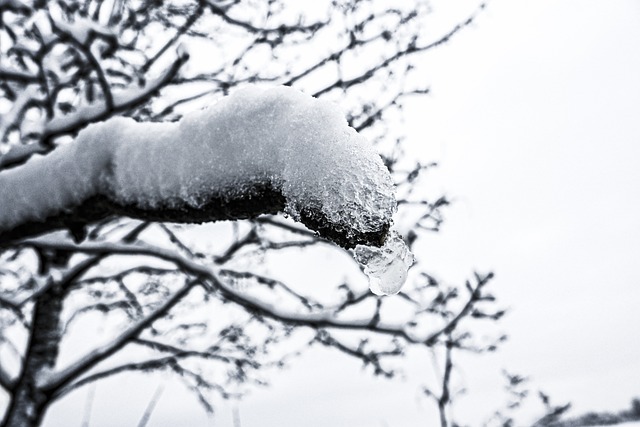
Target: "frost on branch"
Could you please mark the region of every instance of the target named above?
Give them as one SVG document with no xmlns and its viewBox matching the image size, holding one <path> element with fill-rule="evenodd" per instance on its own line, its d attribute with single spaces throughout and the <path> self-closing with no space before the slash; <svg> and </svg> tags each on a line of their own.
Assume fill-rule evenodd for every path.
<svg viewBox="0 0 640 427">
<path fill-rule="evenodd" d="M 113 215 L 122 215 L 149 220 L 184 222 L 199 222 L 253 217 L 265 213 L 285 212 L 327 238 L 347 248 L 360 244 L 379 246 L 385 241 L 396 205 L 392 180 L 380 158 L 363 137 L 347 125 L 345 119 L 332 104 L 305 95 L 291 88 L 283 87 L 266 90 L 250 87 L 223 99 L 210 108 L 187 115 L 177 123 L 141 123 L 122 117 L 91 125 L 81 132 L 73 143 L 62 146 L 45 156 L 36 156 L 24 165 L 0 173 L 0 243 L 64 227 L 73 228 Z"/>
</svg>

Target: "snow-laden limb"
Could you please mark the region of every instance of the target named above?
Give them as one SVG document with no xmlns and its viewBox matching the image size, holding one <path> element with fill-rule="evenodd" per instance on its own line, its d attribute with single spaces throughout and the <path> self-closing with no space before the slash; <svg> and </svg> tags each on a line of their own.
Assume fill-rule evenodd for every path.
<svg viewBox="0 0 640 427">
<path fill-rule="evenodd" d="M 91 19 L 80 17 L 76 17 L 74 22 L 69 22 L 62 19 L 57 19 L 49 15 L 53 23 L 56 28 L 83 45 L 90 43 L 92 37 L 100 37 L 112 40 L 117 40 L 117 36 L 114 30 L 105 26 L 100 25 L 99 23 Z"/>
<path fill-rule="evenodd" d="M 27 4 L 19 0 L 0 0 L 0 10 L 10 10 L 16 12 L 21 12 L 28 13 L 33 9 Z"/>
<path fill-rule="evenodd" d="M 357 244 L 380 245 L 385 241 L 396 205 L 391 177 L 378 155 L 362 136 L 348 126 L 344 117 L 334 105 L 310 97 L 286 86 L 267 90 L 251 87 L 237 92 L 207 109 L 192 113 L 175 123 L 140 123 L 128 118 L 117 118 L 91 125 L 81 132 L 74 142 L 63 146 L 46 156 L 36 156 L 23 165 L 0 173 L 0 243 L 63 227 L 73 228 L 112 215 L 125 215 L 141 219 L 183 222 L 199 222 L 253 217 L 265 213 L 284 212 L 342 246 L 353 247 Z"/>
<path fill-rule="evenodd" d="M 13 387 L 14 383 L 14 382 L 10 375 L 6 372 L 2 366 L 0 366 L 0 388 L 1 388 L 5 390 L 9 390 Z"/>
<path fill-rule="evenodd" d="M 91 123 L 106 119 L 117 113 L 123 112 L 142 104 L 147 101 L 177 75 L 178 71 L 188 59 L 188 53 L 182 50 L 175 59 L 172 65 L 156 76 L 152 78 L 145 77 L 142 84 L 123 90 L 112 92 L 113 104 L 109 109 L 105 100 L 96 100 L 87 104 L 81 104 L 74 113 L 57 116 L 47 122 L 44 127 L 42 136 L 44 140 L 67 133 L 72 133 Z"/>
<path fill-rule="evenodd" d="M 15 100 L 11 109 L 8 113 L 0 115 L 0 140 L 4 141 L 10 131 L 14 127 L 18 127 L 27 109 L 36 101 L 40 101 L 40 95 L 37 85 L 29 85 L 21 91 Z"/>
<path fill-rule="evenodd" d="M 47 148 L 40 144 L 35 143 L 24 145 L 16 145 L 10 146 L 9 150 L 4 155 L 0 156 L 0 170 L 17 163 L 18 164 L 23 162 L 32 156 L 39 153 L 46 153 Z"/>
</svg>

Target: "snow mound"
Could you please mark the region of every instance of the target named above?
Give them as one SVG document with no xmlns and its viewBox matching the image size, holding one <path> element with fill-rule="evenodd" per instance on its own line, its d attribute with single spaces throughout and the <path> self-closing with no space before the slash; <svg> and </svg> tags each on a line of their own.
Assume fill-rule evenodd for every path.
<svg viewBox="0 0 640 427">
<path fill-rule="evenodd" d="M 299 221 L 302 211 L 321 212 L 334 227 L 340 227 L 348 234 L 349 230 L 365 233 L 379 230 L 382 224 L 388 224 L 396 208 L 393 184 L 390 175 L 377 154 L 366 140 L 347 124 L 345 118 L 333 104 L 310 97 L 292 88 L 282 87 L 265 90 L 250 86 L 224 98 L 210 108 L 189 114 L 177 123 L 138 123 L 130 119 L 113 119 L 109 125 L 120 141 L 114 157 L 115 172 L 111 190 L 112 196 L 128 204 L 136 204 L 142 207 L 187 203 L 191 207 L 200 207 L 213 194 L 223 198 L 235 198 L 247 193 L 257 184 L 266 182 L 283 193 L 287 201 L 286 212 Z"/>
<path fill-rule="evenodd" d="M 380 157 L 365 139 L 348 125 L 343 115 L 335 105 L 306 95 L 289 87 L 279 87 L 266 90 L 250 86 L 222 99 L 209 108 L 186 115 L 181 121 L 170 123 L 139 123 L 132 119 L 119 117 L 91 125 L 81 131 L 74 142 L 62 146 L 45 156 L 36 155 L 24 165 L 0 173 L 0 233 L 34 222 L 42 223 L 54 217 L 61 227 L 61 217 L 70 218 L 73 223 L 82 223 L 84 215 L 93 211 L 85 205 L 98 200 L 103 209 L 110 205 L 115 213 L 144 218 L 188 222 L 229 218 L 206 210 L 222 209 L 239 201 L 246 202 L 265 193 L 270 197 L 285 199 L 278 206 L 291 216 L 345 247 L 352 247 L 358 243 L 381 245 L 386 237 L 386 244 L 381 248 L 357 247 L 356 254 L 370 276 L 372 290 L 377 293 L 397 293 L 414 258 L 396 233 L 387 236 L 396 207 L 393 182 Z M 261 203 L 274 203 L 266 199 L 259 199 L 245 217 L 269 211 Z"/>
<path fill-rule="evenodd" d="M 26 164 L 0 172 L 0 231 L 5 231 L 28 221 L 44 221 L 50 216 L 64 212 L 82 203 L 88 198 L 98 193 L 102 174 L 107 171 L 110 157 L 114 145 L 111 140 L 104 143 L 94 143 L 89 146 L 76 143 L 63 145 L 46 156 L 34 155 Z M 100 136 L 99 127 L 94 127 L 84 132 L 96 136 Z"/>
</svg>

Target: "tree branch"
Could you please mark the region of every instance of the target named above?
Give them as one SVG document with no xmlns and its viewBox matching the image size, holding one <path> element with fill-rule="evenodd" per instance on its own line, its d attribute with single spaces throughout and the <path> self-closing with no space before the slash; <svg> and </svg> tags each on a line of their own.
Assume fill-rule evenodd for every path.
<svg viewBox="0 0 640 427">
<path fill-rule="evenodd" d="M 421 52 L 425 52 L 437 47 L 447 42 L 463 29 L 473 23 L 479 12 L 485 8 L 485 4 L 483 2 L 474 13 L 469 16 L 466 20 L 460 23 L 448 32 L 436 40 L 432 42 L 419 46 L 415 40 L 411 42 L 403 49 L 398 51 L 357 76 L 347 79 L 339 79 L 333 83 L 315 92 L 312 96 L 318 97 L 334 89 L 346 89 L 369 80 L 372 77 L 379 71 L 388 68 L 391 64 L 395 63 L 401 58 Z"/>
<path fill-rule="evenodd" d="M 31 83 L 35 83 L 39 82 L 39 77 L 30 73 L 24 71 L 9 69 L 0 66 L 0 80 L 7 81 L 11 80 L 17 82 L 26 84 Z"/>
<path fill-rule="evenodd" d="M 190 290 L 196 285 L 200 283 L 199 278 L 188 282 L 177 291 L 158 308 L 141 320 L 135 323 L 128 328 L 121 334 L 109 343 L 93 351 L 61 371 L 52 375 L 42 384 L 42 388 L 50 393 L 54 393 L 95 366 L 100 362 L 117 352 L 134 339 L 145 329 L 150 326 L 153 322 L 164 315 L 187 295 Z"/>
<path fill-rule="evenodd" d="M 482 296 L 482 291 L 484 287 L 493 277 L 493 273 L 490 273 L 481 278 L 477 273 L 476 276 L 477 284 L 475 288 L 470 289 L 470 295 L 468 300 L 464 307 L 441 329 L 430 336 L 426 341 L 427 344 L 435 344 L 435 342 L 441 335 L 446 334 L 454 330 L 459 322 L 469 314 L 473 308 L 476 302 L 480 300 Z M 471 287 L 468 283 L 468 288 Z"/>
<path fill-rule="evenodd" d="M 335 317 L 334 312 L 328 308 L 321 312 L 299 313 L 287 311 L 273 304 L 266 302 L 261 299 L 242 292 L 227 284 L 221 279 L 217 271 L 171 251 L 144 244 L 90 243 L 76 244 L 49 238 L 39 238 L 20 242 L 19 246 L 97 254 L 120 254 L 146 256 L 151 256 L 173 263 L 186 273 L 199 277 L 210 283 L 209 289 L 219 291 L 225 299 L 236 303 L 251 312 L 294 326 L 307 326 L 315 329 L 326 328 L 357 330 L 364 330 L 382 334 L 400 337 L 411 343 L 429 346 L 434 345 L 440 336 L 450 330 L 468 313 L 472 304 L 468 303 L 454 319 L 441 329 L 421 337 L 410 333 L 405 325 L 397 325 L 380 322 L 372 322 L 372 318 L 350 319 L 340 319 Z M 473 295 L 480 296 L 482 287 L 493 276 L 489 274 L 481 280 L 482 286 L 478 286 Z M 338 308 L 343 306 L 345 302 L 336 304 Z"/>
<path fill-rule="evenodd" d="M 9 392 L 13 389 L 15 382 L 4 369 L 0 364 L 0 386 L 4 389 Z"/>
<path fill-rule="evenodd" d="M 204 11 L 204 2 L 200 1 L 194 12 L 187 18 L 185 22 L 181 27 L 177 29 L 176 33 L 168 42 L 164 44 L 162 48 L 158 50 L 155 55 L 146 62 L 141 69 L 143 73 L 149 70 L 152 65 L 165 53 L 168 48 L 172 45 L 188 30 L 189 30 L 202 15 Z"/>
<path fill-rule="evenodd" d="M 186 52 L 182 52 L 176 59 L 171 66 L 166 69 L 156 78 L 147 80 L 144 84 L 135 90 L 129 90 L 113 93 L 113 108 L 109 109 L 105 101 L 95 102 L 89 106 L 82 108 L 76 113 L 54 118 L 48 122 L 45 126 L 42 137 L 45 142 L 55 137 L 62 135 L 76 132 L 90 123 L 104 120 L 112 116 L 129 110 L 146 102 L 175 77 L 182 66 L 188 59 Z"/>
<path fill-rule="evenodd" d="M 51 150 L 39 143 L 32 143 L 30 144 L 12 146 L 4 155 L 0 156 L 0 171 L 24 163 L 32 156 L 36 154 L 43 154 Z"/>
<path fill-rule="evenodd" d="M 151 370 L 157 370 L 166 369 L 175 364 L 180 360 L 192 357 L 203 357 L 203 353 L 194 351 L 181 351 L 173 355 L 147 360 L 142 362 L 128 363 L 91 374 L 56 391 L 54 395 L 54 399 L 58 399 L 77 389 L 103 379 L 109 377 L 123 373 L 135 371 L 140 371 L 147 372 Z M 222 356 L 218 357 L 209 353 L 206 357 L 210 359 L 227 360 L 229 359 Z"/>
<path fill-rule="evenodd" d="M 0 203 L 12 209 L 0 211 L 0 245 L 61 228 L 68 228 L 77 240 L 83 239 L 82 229 L 85 225 L 113 216 L 126 216 L 147 221 L 168 221 L 188 223 L 243 219 L 285 211 L 322 236 L 348 249 L 359 244 L 381 246 L 385 241 L 396 205 L 392 179 L 377 153 L 365 143 L 364 138 L 349 128 L 332 104 L 314 99 L 291 88 L 281 87 L 263 91 L 252 87 L 220 101 L 219 107 L 192 113 L 177 123 L 144 123 L 118 118 L 94 125 L 81 132 L 76 140 L 51 154 L 0 174 Z M 167 150 L 175 150 L 181 167 L 164 160 Z M 265 159 L 255 160 L 255 150 L 271 151 Z M 42 169 L 52 178 L 43 183 L 41 179 Z M 152 180 L 139 178 L 140 174 L 153 176 Z M 154 159 L 154 169 L 149 168 L 149 159 Z M 249 101 L 250 107 L 238 108 Z"/>
<path fill-rule="evenodd" d="M 365 365 L 373 365 L 375 375 L 382 375 L 388 378 L 392 378 L 395 374 L 393 370 L 385 369 L 382 365 L 381 358 L 385 356 L 396 356 L 402 354 L 401 348 L 397 347 L 391 350 L 383 351 L 365 351 L 366 340 L 363 340 L 357 348 L 354 348 L 340 341 L 326 331 L 320 330 L 314 339 L 321 343 L 321 344 L 335 348 L 344 353 L 352 357 L 362 360 Z"/>
<path fill-rule="evenodd" d="M 109 84 L 107 80 L 103 69 L 100 63 L 91 50 L 91 43 L 94 37 L 90 37 L 86 40 L 80 40 L 74 36 L 73 32 L 64 27 L 60 27 L 60 24 L 53 20 L 52 21 L 54 31 L 61 41 L 66 42 L 73 46 L 83 54 L 90 66 L 96 73 L 99 85 L 101 89 L 104 100 L 105 110 L 110 111 L 113 109 L 114 105 L 113 95 Z"/>
<path fill-rule="evenodd" d="M 440 397 L 438 399 L 438 404 L 440 417 L 441 427 L 448 427 L 447 414 L 446 415 L 447 406 L 450 401 L 450 380 L 453 366 L 452 355 L 452 343 L 448 340 L 446 344 L 445 357 L 445 364 L 442 382 L 442 389 Z"/>
<path fill-rule="evenodd" d="M 209 2 L 209 7 L 212 13 L 220 17 L 229 24 L 242 28 L 251 33 L 258 33 L 263 34 L 274 33 L 281 36 L 286 34 L 295 33 L 314 33 L 324 26 L 328 24 L 328 22 L 318 22 L 307 26 L 303 25 L 294 25 L 290 26 L 282 25 L 274 28 L 258 27 L 248 22 L 238 20 L 229 16 L 224 8 L 217 6 L 212 2 Z"/>
</svg>

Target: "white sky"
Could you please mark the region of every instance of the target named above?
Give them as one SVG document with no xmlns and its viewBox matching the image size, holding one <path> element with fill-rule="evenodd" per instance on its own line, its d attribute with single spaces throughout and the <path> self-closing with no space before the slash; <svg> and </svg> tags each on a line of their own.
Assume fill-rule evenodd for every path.
<svg viewBox="0 0 640 427">
<path fill-rule="evenodd" d="M 489 357 L 481 372 L 465 371 L 471 393 L 459 401 L 458 415 L 470 422 L 505 402 L 496 379 L 502 367 L 531 377 L 531 386 L 547 391 L 557 403 L 572 401 L 575 414 L 590 410 L 616 410 L 628 407 L 631 397 L 640 395 L 640 341 L 636 327 L 640 324 L 640 150 L 640 3 L 636 1 L 495 0 L 473 28 L 425 59 L 432 97 L 413 106 L 407 123 L 417 154 L 441 162 L 434 184 L 457 201 L 447 212 L 445 227 L 418 256 L 451 282 L 464 280 L 474 269 L 497 272 L 493 289 L 501 302 L 512 309 L 501 325 L 511 338 L 497 356 Z M 409 380 L 403 389 L 366 380 L 366 374 L 345 368 L 328 384 L 317 379 L 328 367 L 313 365 L 311 355 L 274 380 L 271 388 L 240 403 L 243 426 L 298 425 L 298 411 L 278 410 L 283 405 L 307 405 L 304 425 L 391 425 L 402 426 L 425 425 L 431 403 L 418 397 Z M 362 380 L 362 388 L 355 391 L 351 381 Z M 390 396 L 403 397 L 389 409 Z"/>
<path fill-rule="evenodd" d="M 416 156 L 441 162 L 431 187 L 445 192 L 457 202 L 448 211 L 443 232 L 431 238 L 419 254 L 423 264 L 432 263 L 436 272 L 450 282 L 461 282 L 475 270 L 497 272 L 492 289 L 502 303 L 512 309 L 501 325 L 511 338 L 498 354 L 468 365 L 463 374 L 471 394 L 462 397 L 456 411 L 462 420 L 476 424 L 504 402 L 499 374 L 502 367 L 531 377 L 532 386 L 547 391 L 558 403 L 572 401 L 575 414 L 590 410 L 616 410 L 628 407 L 631 397 L 640 396 L 640 341 L 637 330 L 640 320 L 640 146 L 640 3 L 636 0 L 536 0 L 493 0 L 476 25 L 425 59 L 425 79 L 432 87 L 432 97 L 412 105 L 406 122 Z M 294 361 L 288 370 L 272 375 L 270 388 L 257 391 L 239 403 L 242 427 L 303 426 L 402 426 L 435 425 L 432 402 L 418 396 L 418 385 L 426 381 L 430 364 L 418 353 L 407 358 L 407 382 L 376 380 L 355 361 L 320 348 Z M 213 421 L 202 415 L 197 403 L 175 398 L 177 392 L 165 391 L 149 426 L 196 425 L 233 426 L 229 404 Z M 121 414 L 114 412 L 120 398 L 101 386 L 97 391 L 92 426 L 113 425 Z M 68 425 L 58 414 L 83 407 L 79 396 L 55 407 L 47 418 L 47 426 Z M 158 382 L 141 387 L 139 394 L 150 397 Z M 456 13 L 465 17 L 469 2 Z"/>
<path fill-rule="evenodd" d="M 632 396 L 640 395 L 640 341 L 635 330 L 640 321 L 640 274 L 637 269 L 640 252 L 640 172 L 637 165 L 640 158 L 640 4 L 636 1 L 501 1 L 495 1 L 475 28 L 432 56 L 434 97 L 417 112 L 413 123 L 425 123 L 421 144 L 430 156 L 440 159 L 442 188 L 459 201 L 450 211 L 445 231 L 434 240 L 430 256 L 448 272 L 443 276 L 463 278 L 465 266 L 497 271 L 494 291 L 513 310 L 503 323 L 512 340 L 500 352 L 501 365 L 531 376 L 534 382 L 561 401 L 574 401 L 575 412 L 624 408 Z"/>
<path fill-rule="evenodd" d="M 513 309 L 504 324 L 512 339 L 501 354 L 505 364 L 533 377 L 535 381 L 561 399 L 574 401 L 576 409 L 613 409 L 626 406 L 631 396 L 640 394 L 640 342 L 635 328 L 640 324 L 640 273 L 637 268 L 640 254 L 640 169 L 640 48 L 640 4 L 636 1 L 505 1 L 494 1 L 476 28 L 433 56 L 433 98 L 416 114 L 415 123 L 426 122 L 422 146 L 442 163 L 442 188 L 460 201 L 451 209 L 445 232 L 434 240 L 430 257 L 450 270 L 446 277 L 462 276 L 461 265 L 497 271 L 496 294 Z"/>
</svg>

